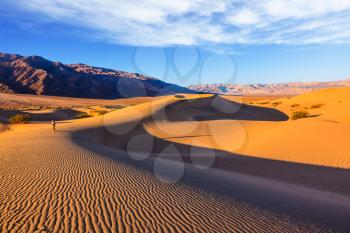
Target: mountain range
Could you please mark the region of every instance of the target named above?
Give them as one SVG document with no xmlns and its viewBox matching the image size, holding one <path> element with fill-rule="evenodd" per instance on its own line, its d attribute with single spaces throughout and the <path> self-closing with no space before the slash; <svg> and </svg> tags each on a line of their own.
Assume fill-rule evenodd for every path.
<svg viewBox="0 0 350 233">
<path fill-rule="evenodd" d="M 345 79 L 345 80 L 326 82 L 292 82 L 286 83 L 264 84 L 248 84 L 244 85 L 238 84 L 207 84 L 193 85 L 186 87 L 191 90 L 199 92 L 212 93 L 231 95 L 297 95 L 312 91 L 318 89 L 350 86 L 350 79 Z"/>
<path fill-rule="evenodd" d="M 244 85 L 238 84 L 204 84 L 187 86 L 187 88 L 164 82 L 158 79 L 141 74 L 90 66 L 85 64 L 64 64 L 60 62 L 54 62 L 39 56 L 24 56 L 13 54 L 0 53 L 0 92 L 5 93 L 44 95 L 87 98 L 100 99 L 112 99 L 145 96 L 168 95 L 178 93 L 213 93 L 231 95 L 295 95 L 305 93 L 316 89 L 337 87 L 350 86 L 350 79 L 328 82 L 298 82 L 267 84 L 248 84 Z"/>
<path fill-rule="evenodd" d="M 136 73 L 132 73 L 90 66 L 83 64 L 74 64 L 68 65 L 57 62 L 53 62 L 39 56 L 24 56 L 13 54 L 0 53 L 0 92 L 9 93 L 61 96 L 86 98 L 105 99 L 111 99 L 141 96 L 152 96 L 179 93 L 191 93 L 195 92 L 186 88 L 164 82 L 155 78 Z"/>
</svg>

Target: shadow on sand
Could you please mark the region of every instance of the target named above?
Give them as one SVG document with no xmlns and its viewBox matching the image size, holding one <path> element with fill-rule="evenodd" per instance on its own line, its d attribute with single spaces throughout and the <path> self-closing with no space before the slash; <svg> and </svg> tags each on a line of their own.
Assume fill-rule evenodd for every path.
<svg viewBox="0 0 350 233">
<path fill-rule="evenodd" d="M 32 111 L 12 110 L 2 110 L 0 111 L 1 117 L 0 115 L 0 120 L 5 123 L 8 123 L 8 118 L 17 114 L 29 114 L 31 117 L 31 121 L 36 123 L 39 122 L 47 122 L 52 120 L 59 121 L 71 120 L 74 119 L 77 114 L 81 113 L 83 112 L 75 110 L 69 109 L 58 109 L 48 112 L 35 111 L 31 110 Z"/>
<path fill-rule="evenodd" d="M 168 121 L 186 121 L 193 120 L 197 121 L 214 120 L 240 120 L 263 121 L 285 121 L 289 119 L 287 115 L 282 112 L 275 109 L 244 104 L 241 104 L 237 102 L 231 101 L 219 96 L 215 96 L 208 98 L 202 98 L 191 100 L 184 99 L 170 105 L 165 108 L 165 113 Z M 181 114 L 177 113 L 181 112 Z"/>
<path fill-rule="evenodd" d="M 216 194 L 224 195 L 232 200 L 244 202 L 252 206 L 261 208 L 291 217 L 292 219 L 304 221 L 339 232 L 350 232 L 350 226 L 348 222 L 350 214 L 350 205 L 345 203 L 343 199 L 350 200 L 350 170 L 340 169 L 251 157 L 247 155 L 234 154 L 222 151 L 171 142 L 160 138 L 153 138 L 153 148 L 148 158 L 142 161 L 133 160 L 128 154 L 127 145 L 130 139 L 138 135 L 148 135 L 140 121 L 129 133 L 119 136 L 111 133 L 103 126 L 81 130 L 72 134 L 72 141 L 98 154 L 149 172 L 153 172 L 154 162 L 168 146 L 173 145 L 181 156 L 181 160 L 186 164 L 184 174 L 179 182 L 194 187 Z M 282 113 L 259 107 L 248 106 L 230 116 L 230 114 L 217 115 L 213 118 L 215 111 L 210 109 L 209 113 L 202 109 L 207 106 L 208 102 L 194 101 L 198 111 L 202 112 L 203 119 L 241 119 L 268 120 L 267 115 L 273 113 L 273 120 L 286 120 L 286 116 Z M 212 167 L 204 170 L 191 165 L 191 151 L 195 148 L 204 153 L 215 151 L 215 161 Z M 185 118 L 199 119 L 194 116 L 197 112 L 188 109 L 193 109 L 192 103 L 180 101 L 179 103 L 167 106 L 168 120 L 173 121 L 181 121 L 182 117 L 172 118 L 172 111 L 184 111 Z M 161 155 L 167 160 L 180 161 L 174 154 Z M 164 166 L 177 166 L 178 162 L 164 162 Z M 257 115 L 249 117 L 249 114 L 254 114 L 256 110 Z M 144 121 L 153 121 L 151 117 Z M 203 156 L 203 160 L 207 159 Z"/>
</svg>

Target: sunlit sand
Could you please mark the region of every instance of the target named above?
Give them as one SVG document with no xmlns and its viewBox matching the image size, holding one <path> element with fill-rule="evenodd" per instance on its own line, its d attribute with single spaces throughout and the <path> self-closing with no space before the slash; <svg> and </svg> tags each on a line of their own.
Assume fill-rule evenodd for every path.
<svg viewBox="0 0 350 233">
<path fill-rule="evenodd" d="M 0 130 L 0 191 L 0 228 L 4 232 L 267 232 L 272 228 L 276 232 L 343 232 L 350 231 L 348 220 L 350 208 L 350 189 L 348 183 L 350 176 L 350 147 L 348 140 L 350 129 L 350 88 L 341 88 L 317 91 L 299 96 L 271 98 L 258 97 L 252 98 L 206 95 L 167 96 L 151 98 L 137 98 L 102 102 L 90 100 L 71 99 L 68 105 L 65 100 L 60 98 L 50 106 L 39 97 L 33 97 L 31 103 L 33 107 L 43 105 L 43 109 L 20 110 L 21 96 L 6 95 L 6 100 L 12 109 L 0 110 L 1 119 Z M 92 106 L 102 106 L 121 105 L 121 109 L 114 109 L 107 114 L 78 120 L 74 118 L 77 112 L 90 112 Z M 6 121 L 7 117 L 17 112 L 29 112 L 34 120 L 27 124 L 9 125 Z M 291 113 L 298 110 L 306 110 L 311 114 L 308 118 L 290 120 Z M 57 131 L 53 131 L 49 122 L 54 118 L 58 120 Z M 48 109 L 62 105 L 65 109 Z"/>
</svg>

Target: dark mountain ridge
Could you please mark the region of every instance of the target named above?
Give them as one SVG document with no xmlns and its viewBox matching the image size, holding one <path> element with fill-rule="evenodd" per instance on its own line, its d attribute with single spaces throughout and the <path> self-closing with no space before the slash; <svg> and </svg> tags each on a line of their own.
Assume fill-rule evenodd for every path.
<svg viewBox="0 0 350 233">
<path fill-rule="evenodd" d="M 97 67 L 81 64 L 72 64 L 68 65 L 51 61 L 39 56 L 29 56 L 27 57 L 15 54 L 0 53 L 0 92 L 10 93 L 60 96 L 86 98 L 107 99 L 124 98 L 140 96 L 152 96 L 179 93 L 195 93 L 186 88 L 164 82 L 155 78 L 136 73 L 132 73 Z"/>
</svg>

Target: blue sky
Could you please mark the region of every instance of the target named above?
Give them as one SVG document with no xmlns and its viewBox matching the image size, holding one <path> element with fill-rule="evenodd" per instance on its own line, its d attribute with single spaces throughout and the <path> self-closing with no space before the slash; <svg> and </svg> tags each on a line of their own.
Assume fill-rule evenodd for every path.
<svg viewBox="0 0 350 233">
<path fill-rule="evenodd" d="M 336 0 L 312 0 L 308 1 L 294 0 L 246 0 L 189 0 L 185 1 L 151 0 L 73 0 L 19 0 L 15 1 L 3 0 L 0 4 L 0 51 L 25 55 L 40 55 L 52 60 L 68 63 L 80 62 L 92 65 L 134 72 L 141 72 L 167 81 L 185 86 L 198 83 L 266 83 L 296 81 L 323 81 L 344 79 L 350 77 L 350 1 Z"/>
</svg>

